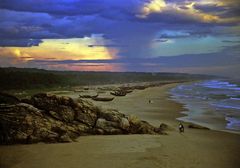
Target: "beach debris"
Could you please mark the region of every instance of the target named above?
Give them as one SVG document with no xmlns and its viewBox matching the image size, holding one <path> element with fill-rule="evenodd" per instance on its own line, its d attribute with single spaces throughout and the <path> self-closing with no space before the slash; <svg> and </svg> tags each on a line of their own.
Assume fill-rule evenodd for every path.
<svg viewBox="0 0 240 168">
<path fill-rule="evenodd" d="M 189 127 L 187 128 L 198 129 L 211 130 L 209 128 L 195 124 L 191 123 L 187 126 Z"/>
<path fill-rule="evenodd" d="M 115 98 L 113 97 L 102 97 L 96 96 L 98 97 L 92 97 L 92 100 L 97 101 L 111 101 Z"/>
<path fill-rule="evenodd" d="M 150 104 L 154 103 L 153 100 L 149 100 L 148 103 Z"/>
<path fill-rule="evenodd" d="M 110 92 L 111 95 L 118 96 L 126 96 L 127 92 L 126 92 L 123 90 L 117 90 Z"/>
<path fill-rule="evenodd" d="M 134 86 L 133 89 L 142 90 L 146 89 L 146 88 L 150 86 L 142 86 L 138 85 L 140 86 Z"/>
<path fill-rule="evenodd" d="M 82 135 L 95 135 L 99 134 L 103 135 L 122 134 L 164 134 L 162 130 L 151 125 L 147 121 L 142 121 L 136 117 L 128 116 L 113 109 L 101 109 L 89 101 L 82 99 L 73 100 L 72 98 L 44 93 L 33 95 L 30 99 L 14 104 L 2 104 L 0 107 L 0 144 L 32 143 L 43 142 L 49 143 L 62 142 L 72 142 L 76 138 Z"/>
<path fill-rule="evenodd" d="M 83 94 L 78 96 L 81 98 L 89 98 L 89 99 L 98 97 L 98 94 Z"/>
</svg>

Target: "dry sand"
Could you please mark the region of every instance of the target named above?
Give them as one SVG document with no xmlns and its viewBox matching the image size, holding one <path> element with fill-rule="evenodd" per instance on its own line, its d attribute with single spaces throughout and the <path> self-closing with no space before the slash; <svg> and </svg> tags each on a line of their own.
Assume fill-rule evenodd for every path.
<svg viewBox="0 0 240 168">
<path fill-rule="evenodd" d="M 174 86 L 171 84 L 160 87 L 149 88 L 142 91 L 136 91 L 124 97 L 120 97 L 111 102 L 96 102 L 103 107 L 115 108 L 126 114 L 133 114 L 157 126 L 162 122 L 166 123 L 172 127 L 172 131 L 168 131 L 169 135 L 128 135 L 106 136 L 90 136 L 80 137 L 77 142 L 66 144 L 40 144 L 26 145 L 0 146 L 0 168 L 156 168 L 235 168 L 240 168 L 240 135 L 228 133 L 209 130 L 186 129 L 184 134 L 178 133 L 177 128 L 178 123 L 175 118 L 181 116 L 180 111 L 184 110 L 181 104 L 176 103 L 168 99 L 168 90 Z M 153 100 L 153 103 L 148 103 L 148 100 Z"/>
</svg>

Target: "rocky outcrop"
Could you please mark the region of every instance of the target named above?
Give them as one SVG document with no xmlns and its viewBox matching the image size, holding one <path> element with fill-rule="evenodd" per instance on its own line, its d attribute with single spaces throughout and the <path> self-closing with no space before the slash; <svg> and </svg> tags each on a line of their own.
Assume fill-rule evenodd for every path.
<svg viewBox="0 0 240 168">
<path fill-rule="evenodd" d="M 118 96 L 125 96 L 130 93 L 134 91 L 132 90 L 143 90 L 151 86 L 143 85 L 145 86 L 140 86 L 136 85 L 138 86 L 122 86 L 110 92 L 111 95 Z"/>
<path fill-rule="evenodd" d="M 20 100 L 16 97 L 12 95 L 10 95 L 6 93 L 0 92 L 0 104 L 7 104 L 5 103 L 10 104 L 15 104 L 20 102 Z"/>
<path fill-rule="evenodd" d="M 98 134 L 105 134 L 109 135 L 114 134 L 161 134 L 164 132 L 159 128 L 154 127 L 145 121 L 141 121 L 136 117 L 126 115 L 115 110 L 104 110 L 95 106 L 90 102 L 82 99 L 74 100 L 68 97 L 63 97 L 42 93 L 33 96 L 29 99 L 22 102 L 17 102 L 14 104 L 5 103 L 0 106 L 0 144 L 25 143 L 45 142 L 49 143 L 58 142 L 70 142 L 79 136 L 83 135 Z"/>
</svg>

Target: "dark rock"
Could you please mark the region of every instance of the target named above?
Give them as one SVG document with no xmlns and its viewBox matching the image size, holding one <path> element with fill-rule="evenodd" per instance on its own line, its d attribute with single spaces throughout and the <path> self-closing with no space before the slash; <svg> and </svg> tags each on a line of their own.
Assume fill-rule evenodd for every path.
<svg viewBox="0 0 240 168">
<path fill-rule="evenodd" d="M 147 122 L 145 121 L 140 121 L 139 123 L 135 125 L 131 125 L 130 128 L 134 128 L 133 133 L 142 134 L 156 134 L 155 130 L 156 131 L 155 127 L 154 127 Z"/>
<path fill-rule="evenodd" d="M 96 127 L 98 129 L 103 130 L 103 134 L 120 134 L 124 132 L 119 128 L 118 129 L 119 125 L 119 124 L 115 122 L 109 121 L 105 120 L 107 119 L 100 118 L 97 120 Z"/>
<path fill-rule="evenodd" d="M 85 124 L 91 127 L 93 127 L 95 125 L 97 118 L 97 114 L 90 112 L 92 111 L 87 111 L 83 112 L 81 111 L 77 111 L 75 115 L 75 119 L 80 122 Z"/>
<path fill-rule="evenodd" d="M 168 129 L 168 125 L 163 123 L 161 123 L 159 127 L 161 130 L 167 130 Z"/>
<path fill-rule="evenodd" d="M 100 110 L 99 108 L 95 106 L 90 102 L 79 99 L 77 105 L 77 107 L 75 109 L 75 120 L 76 120 L 87 125 L 91 127 L 94 127 L 95 124 L 97 119 L 97 115 Z"/>
<path fill-rule="evenodd" d="M 68 134 L 65 134 L 59 137 L 59 142 L 67 143 L 72 142 L 72 140 L 69 136 Z"/>
<path fill-rule="evenodd" d="M 197 129 L 198 129 L 211 130 L 209 128 L 195 124 L 192 124 L 192 123 L 188 125 L 188 128 Z"/>
<path fill-rule="evenodd" d="M 61 130 L 65 129 L 65 132 L 70 133 L 72 130 L 67 127 L 67 124 L 61 121 L 55 120 L 50 117 L 45 115 L 42 111 L 28 104 L 20 103 L 16 105 L 11 107 L 5 107 L 5 111 L 1 110 L 0 117 L 0 132 L 5 132 L 2 135 L 0 143 L 31 143 L 43 141 L 44 142 L 57 142 L 60 135 L 59 131 L 56 129 Z"/>
<path fill-rule="evenodd" d="M 79 123 L 78 125 L 77 123 L 76 129 L 79 133 L 81 135 L 92 134 L 93 133 L 93 129 L 92 128 L 87 126 L 87 125 Z"/>
<path fill-rule="evenodd" d="M 10 94 L 0 92 L 0 104 L 16 104 L 20 102 L 20 100 L 16 97 L 12 95 L 8 95 Z"/>
<path fill-rule="evenodd" d="M 130 124 L 128 120 L 129 119 L 123 118 L 122 118 L 120 122 L 120 128 L 124 130 L 129 130 Z"/>
<path fill-rule="evenodd" d="M 109 121 L 117 122 L 120 123 L 121 119 L 125 117 L 125 115 L 121 113 L 116 110 L 112 109 L 107 109 L 109 110 L 103 110 L 105 111 L 101 110 L 99 111 L 98 114 L 99 117 L 104 118 Z"/>
<path fill-rule="evenodd" d="M 29 99 L 23 98 L 25 99 L 21 99 L 21 103 L 31 104 L 31 100 Z"/>
<path fill-rule="evenodd" d="M 116 90 L 109 93 L 112 95 L 117 96 L 126 96 L 127 92 L 124 90 Z"/>
<path fill-rule="evenodd" d="M 93 97 L 92 100 L 97 101 L 111 101 L 115 98 L 113 97 L 101 97 L 97 96 L 99 97 Z"/>
<path fill-rule="evenodd" d="M 80 99 L 76 101 L 68 97 L 62 97 L 43 93 L 32 96 L 30 100 L 24 101 L 30 103 L 5 104 L 0 106 L 0 144 L 25 143 L 30 143 L 45 142 L 49 143 L 60 142 L 71 142 L 80 135 L 97 134 L 163 134 L 162 130 L 151 125 L 145 121 L 141 121 L 137 117 L 124 115 L 116 110 L 109 109 L 107 110 L 103 110 L 93 105 L 91 102 Z"/>
<path fill-rule="evenodd" d="M 135 134 L 162 134 L 163 132 L 159 129 L 149 124 L 148 122 L 139 120 L 136 116 L 129 116 L 128 118 L 129 124 L 130 122 L 129 132 Z"/>
</svg>

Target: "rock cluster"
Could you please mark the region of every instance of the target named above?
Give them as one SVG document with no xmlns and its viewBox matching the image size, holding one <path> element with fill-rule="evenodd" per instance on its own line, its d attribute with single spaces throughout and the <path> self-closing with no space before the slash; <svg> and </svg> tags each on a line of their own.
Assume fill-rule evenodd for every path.
<svg viewBox="0 0 240 168">
<path fill-rule="evenodd" d="M 157 128 L 144 121 L 142 121 L 133 116 L 128 116 L 115 110 L 104 110 L 99 108 L 88 101 L 80 99 L 74 100 L 71 98 L 42 93 L 33 96 L 29 99 L 25 99 L 18 102 L 0 104 L 0 144 L 25 143 L 48 142 L 46 143 L 61 142 L 69 142 L 82 135 L 101 134 L 109 135 L 114 134 L 163 134 L 162 128 Z"/>
</svg>

